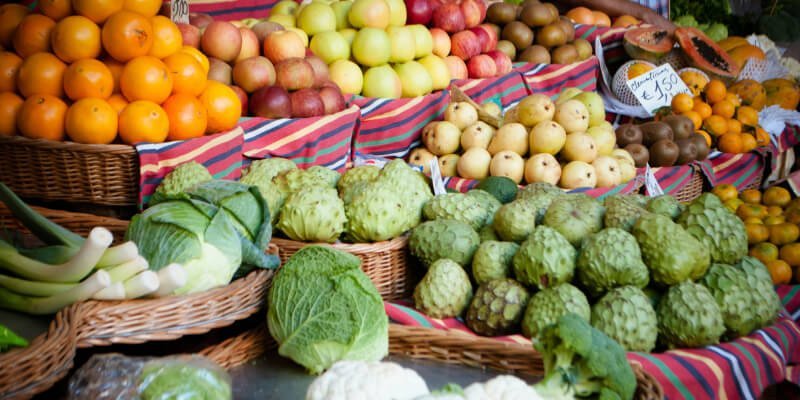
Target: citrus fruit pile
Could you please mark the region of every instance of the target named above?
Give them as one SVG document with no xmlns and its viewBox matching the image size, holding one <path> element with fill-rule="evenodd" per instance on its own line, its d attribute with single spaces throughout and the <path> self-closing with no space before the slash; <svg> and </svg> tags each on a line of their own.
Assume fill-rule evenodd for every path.
<svg viewBox="0 0 800 400">
<path fill-rule="evenodd" d="M 0 5 L 0 44 L 4 50 L 0 57 L 0 135 L 21 135 L 31 138 L 71 141 L 88 144 L 109 144 L 117 140 L 129 144 L 187 139 L 234 128 L 241 114 L 241 103 L 235 92 L 227 85 L 207 80 L 209 60 L 195 48 L 183 46 L 181 32 L 169 18 L 157 14 L 162 4 L 161 0 L 42 0 L 33 13 L 19 4 Z"/>
<path fill-rule="evenodd" d="M 706 137 L 708 144 L 725 153 L 747 153 L 759 147 L 766 146 L 770 143 L 770 135 L 759 126 L 758 109 L 750 105 L 746 105 L 738 94 L 728 90 L 725 84 L 719 80 L 713 79 L 705 83 L 692 82 L 688 85 L 694 94 L 682 93 L 677 95 L 672 99 L 671 106 L 672 113 L 688 117 L 693 121 L 696 131 Z"/>
<path fill-rule="evenodd" d="M 761 191 L 757 189 L 748 189 L 738 193 L 733 185 L 724 184 L 716 187 L 711 191 L 724 201 L 726 206 L 744 221 L 750 247 L 749 254 L 763 262 L 768 268 L 775 284 L 787 284 L 793 281 L 800 284 L 800 226 L 800 199 L 794 198 L 788 190 L 782 187 L 774 186 Z"/>
</svg>

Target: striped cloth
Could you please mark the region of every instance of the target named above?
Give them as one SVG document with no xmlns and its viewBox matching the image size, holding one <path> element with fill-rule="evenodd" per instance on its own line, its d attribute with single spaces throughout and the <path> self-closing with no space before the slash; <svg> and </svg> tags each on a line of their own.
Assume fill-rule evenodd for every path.
<svg viewBox="0 0 800 400">
<path fill-rule="evenodd" d="M 767 164 L 768 153 L 764 152 L 753 152 L 740 154 L 724 153 L 716 151 L 710 155 L 708 159 L 712 166 L 714 171 L 714 180 L 710 182 L 712 186 L 724 184 L 732 184 L 739 190 L 758 187 L 763 180 Z"/>
<path fill-rule="evenodd" d="M 259 159 L 271 157 L 283 157 L 293 160 L 300 168 L 307 168 L 313 165 L 320 165 L 343 172 L 346 164 L 350 160 L 352 141 L 360 111 L 357 106 L 352 106 L 347 109 L 335 114 L 318 117 L 285 119 L 245 118 L 240 125 L 245 130 L 243 155 L 248 159 Z"/>
<path fill-rule="evenodd" d="M 596 188 L 592 189 L 586 188 L 582 188 L 566 191 L 566 193 L 584 193 L 597 199 L 601 200 L 608 196 L 618 194 L 623 194 L 638 193 L 643 183 L 643 179 L 642 171 L 637 171 L 639 174 L 636 178 L 624 184 L 611 188 Z M 467 179 L 456 177 L 448 177 L 444 179 L 445 187 L 462 192 L 466 192 L 476 186 L 480 182 L 477 180 Z"/>
<path fill-rule="evenodd" d="M 714 177 L 713 169 L 708 161 L 694 162 L 687 165 L 683 165 L 677 166 L 652 168 L 651 170 L 657 181 L 665 194 L 676 195 L 687 185 L 691 182 L 695 174 L 702 174 L 707 181 L 713 181 Z"/>
<path fill-rule="evenodd" d="M 517 103 L 530 93 L 520 73 L 513 71 L 503 76 L 483 79 L 454 80 L 452 83 L 460 89 L 473 100 L 480 105 L 490 100 L 505 109 L 509 108 Z"/>
<path fill-rule="evenodd" d="M 780 285 L 776 287 L 776 289 L 787 312 L 792 319 L 797 322 L 800 322 L 800 285 Z"/>
<path fill-rule="evenodd" d="M 514 68 L 521 73 L 530 93 L 539 94 L 544 94 L 554 99 L 565 89 L 571 87 L 576 87 L 582 90 L 588 91 L 592 91 L 596 89 L 599 70 L 599 66 L 596 56 L 594 56 L 584 61 L 567 65 L 557 64 L 526 64 Z"/>
<path fill-rule="evenodd" d="M 783 313 L 778 321 L 772 325 L 730 342 L 698 349 L 674 350 L 661 353 L 628 353 L 629 361 L 639 364 L 661 384 L 667 400 L 678 399 L 709 400 L 713 399 L 746 400 L 757 399 L 768 386 L 786 380 L 800 385 L 800 328 Z M 411 308 L 409 304 L 385 303 L 385 310 L 392 323 L 441 330 L 457 331 L 462 334 L 475 334 L 466 327 L 461 318 L 437 319 L 430 318 Z M 494 338 L 500 342 L 530 344 L 530 340 L 520 335 L 508 335 Z"/>
<path fill-rule="evenodd" d="M 250 18 L 266 18 L 272 8 L 279 0 L 217 0 L 213 1 L 205 0 L 190 0 L 190 12 L 195 13 L 204 13 L 212 15 L 217 20 L 232 21 Z"/>
<path fill-rule="evenodd" d="M 140 182 L 139 207 L 143 207 L 148 201 L 158 185 L 164 177 L 177 166 L 186 162 L 195 161 L 204 165 L 216 179 L 237 179 L 241 176 L 242 157 L 244 137 L 242 128 L 238 127 L 230 131 L 188 140 L 154 144 L 150 143 L 135 145 L 138 154 Z"/>
</svg>

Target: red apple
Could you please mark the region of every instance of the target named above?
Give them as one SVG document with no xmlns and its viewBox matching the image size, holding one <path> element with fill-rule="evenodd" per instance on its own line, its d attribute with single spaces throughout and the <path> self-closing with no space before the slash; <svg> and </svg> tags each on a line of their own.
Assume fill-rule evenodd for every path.
<svg viewBox="0 0 800 400">
<path fill-rule="evenodd" d="M 226 62 L 234 61 L 240 52 L 242 44 L 242 36 L 238 28 L 229 22 L 223 21 L 213 21 L 205 29 L 201 41 L 202 52 L 209 56 L 214 57 Z"/>
<path fill-rule="evenodd" d="M 176 24 L 181 33 L 182 37 L 182 41 L 183 45 L 198 48 L 200 44 L 200 38 L 201 36 L 200 29 L 193 25 L 189 24 Z"/>
<path fill-rule="evenodd" d="M 443 30 L 439 28 L 430 28 L 429 31 L 433 40 L 433 48 L 432 53 L 440 57 L 445 57 L 450 54 L 451 45 L 450 36 Z"/>
<path fill-rule="evenodd" d="M 241 116 L 247 116 L 248 108 L 248 104 L 249 100 L 246 92 L 241 88 L 234 85 L 230 85 L 231 89 L 236 93 L 240 100 L 242 107 Z"/>
<path fill-rule="evenodd" d="M 467 67 L 465 63 L 461 58 L 452 55 L 444 58 L 445 63 L 450 73 L 451 79 L 468 79 L 468 72 Z"/>
<path fill-rule="evenodd" d="M 432 12 L 434 12 L 442 5 L 449 2 L 456 2 L 453 0 L 429 0 L 430 2 L 430 7 Z"/>
<path fill-rule="evenodd" d="M 239 29 L 242 39 L 242 43 L 241 48 L 239 54 L 234 61 L 239 61 L 243 60 L 260 55 L 260 42 L 257 37 L 255 33 L 250 29 L 245 27 L 240 27 Z"/>
<path fill-rule="evenodd" d="M 315 80 L 314 71 L 311 65 L 305 60 L 301 58 L 290 58 L 275 64 L 276 76 L 276 84 L 288 90 L 294 90 L 310 88 L 314 85 Z"/>
<path fill-rule="evenodd" d="M 482 47 L 476 34 L 470 31 L 461 31 L 451 36 L 451 54 L 456 56 L 465 61 L 481 53 L 481 49 Z"/>
<path fill-rule="evenodd" d="M 469 30 L 477 34 L 477 30 L 482 30 L 488 35 L 489 39 L 488 43 L 485 46 L 482 52 L 486 52 L 497 49 L 496 48 L 498 40 L 498 32 L 494 29 L 492 25 L 488 24 L 482 24 Z"/>
<path fill-rule="evenodd" d="M 315 89 L 306 88 L 290 93 L 292 117 L 298 118 L 320 116 L 324 115 L 325 111 L 324 104 L 320 95 Z"/>
<path fill-rule="evenodd" d="M 207 76 L 208 79 L 217 81 L 228 85 L 232 85 L 232 67 L 227 63 L 217 58 L 209 57 L 209 70 Z"/>
<path fill-rule="evenodd" d="M 320 88 L 325 81 L 329 80 L 329 70 L 327 65 L 322 59 L 315 55 L 309 55 L 311 56 L 306 56 L 305 60 L 310 64 L 313 70 L 314 74 L 314 87 Z"/>
<path fill-rule="evenodd" d="M 474 27 L 469 29 L 469 31 L 475 34 L 480 44 L 481 48 L 481 54 L 489 51 L 492 49 L 488 46 L 491 46 L 491 38 L 486 30 L 479 27 Z"/>
<path fill-rule="evenodd" d="M 459 5 L 454 3 L 445 3 L 439 7 L 433 12 L 432 19 L 434 27 L 437 27 L 449 33 L 453 33 L 461 31 L 465 29 L 465 24 L 464 15 Z"/>
<path fill-rule="evenodd" d="M 273 85 L 276 80 L 276 72 L 271 62 L 266 58 L 262 56 L 257 56 L 242 60 L 237 62 L 233 68 L 232 74 L 234 83 L 246 92 L 251 93 L 260 88 L 266 86 Z"/>
<path fill-rule="evenodd" d="M 499 50 L 491 50 L 485 54 L 492 58 L 496 66 L 496 75 L 498 76 L 507 74 L 512 71 L 513 66 L 512 61 L 507 54 Z"/>
<path fill-rule="evenodd" d="M 460 6 L 460 8 L 464 17 L 465 25 L 466 28 L 474 27 L 478 25 L 482 22 L 481 13 L 481 7 L 477 0 L 462 0 Z"/>
<path fill-rule="evenodd" d="M 474 78 L 476 79 L 494 77 L 497 73 L 497 68 L 493 59 L 489 55 L 481 54 L 470 59 L 467 64 L 468 73 L 470 78 Z"/>
<path fill-rule="evenodd" d="M 284 88 L 272 85 L 260 88 L 251 95 L 249 109 L 251 116 L 274 119 L 279 118 L 290 118 L 292 115 L 292 107 L 291 98 L 288 92 Z"/>
<path fill-rule="evenodd" d="M 319 89 L 319 94 L 323 102 L 324 107 L 324 111 L 326 115 L 336 113 L 345 109 L 345 100 L 339 88 L 327 86 Z"/>
<path fill-rule="evenodd" d="M 274 64 L 289 58 L 303 58 L 306 54 L 306 47 L 301 37 L 297 33 L 290 31 L 284 30 L 282 31 L 275 31 L 267 35 L 263 43 L 263 54 Z"/>
<path fill-rule="evenodd" d="M 285 30 L 283 26 L 277 23 L 270 21 L 263 21 L 256 24 L 252 27 L 253 32 L 255 33 L 260 43 L 263 42 L 267 35 L 272 32 Z"/>
<path fill-rule="evenodd" d="M 405 0 L 405 3 L 407 11 L 407 18 L 406 25 L 419 24 L 426 25 L 431 21 L 433 11 L 431 5 L 430 0 Z"/>
<path fill-rule="evenodd" d="M 203 13 L 189 13 L 189 23 L 195 26 L 201 30 L 205 29 L 208 25 L 214 21 L 214 19 L 211 15 Z"/>
</svg>

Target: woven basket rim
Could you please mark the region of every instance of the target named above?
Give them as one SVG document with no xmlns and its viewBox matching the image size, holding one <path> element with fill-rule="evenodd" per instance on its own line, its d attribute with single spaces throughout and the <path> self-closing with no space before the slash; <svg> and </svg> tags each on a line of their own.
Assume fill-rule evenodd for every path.
<svg viewBox="0 0 800 400">
<path fill-rule="evenodd" d="M 4 136 L 0 135 L 0 144 L 9 143 L 7 144 L 17 145 L 21 144 L 43 148 L 63 150 L 66 151 L 90 153 L 102 153 L 106 154 L 110 152 L 117 153 L 128 153 L 135 154 L 136 150 L 134 146 L 123 144 L 85 144 L 69 141 L 58 141 L 43 139 L 28 138 L 23 136 Z"/>
<path fill-rule="evenodd" d="M 313 245 L 329 246 L 344 251 L 357 254 L 398 249 L 402 248 L 408 243 L 408 235 L 406 234 L 386 241 L 369 243 L 347 243 L 343 242 L 329 243 L 318 243 L 304 242 L 278 237 L 273 237 L 271 242 L 280 248 L 288 248 L 297 249 L 308 246 Z"/>
</svg>

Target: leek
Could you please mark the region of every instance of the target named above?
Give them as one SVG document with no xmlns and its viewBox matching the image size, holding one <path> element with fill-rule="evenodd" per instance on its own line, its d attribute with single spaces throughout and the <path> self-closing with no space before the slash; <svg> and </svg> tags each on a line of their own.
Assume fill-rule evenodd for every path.
<svg viewBox="0 0 800 400">
<path fill-rule="evenodd" d="M 105 269 L 109 274 L 113 283 L 125 281 L 148 268 L 147 260 L 140 256 L 134 259 L 119 265 Z"/>
<path fill-rule="evenodd" d="M 103 270 L 99 270 L 83 281 L 69 290 L 47 297 L 31 297 L 18 294 L 4 288 L 0 288 L 0 308 L 38 315 L 52 314 L 63 308 L 74 303 L 90 299 L 94 294 L 110 285 L 111 281 L 109 274 Z"/>
<path fill-rule="evenodd" d="M 160 285 L 158 274 L 153 271 L 147 270 L 127 280 L 123 284 L 125 291 L 125 299 L 133 299 L 148 295 L 157 291 Z"/>
<path fill-rule="evenodd" d="M 157 291 L 152 295 L 159 297 L 171 295 L 175 291 L 187 283 L 187 275 L 185 269 L 180 264 L 172 263 L 157 272 L 160 281 L 160 285 Z"/>
<path fill-rule="evenodd" d="M 122 282 L 116 282 L 103 289 L 99 291 L 92 296 L 92 299 L 99 300 L 125 300 L 125 291 L 124 286 Z"/>
<path fill-rule="evenodd" d="M 70 289 L 78 285 L 75 283 L 57 283 L 34 281 L 26 280 L 12 277 L 0 274 L 0 286 L 21 295 L 36 296 L 45 297 L 54 295 Z"/>
</svg>

